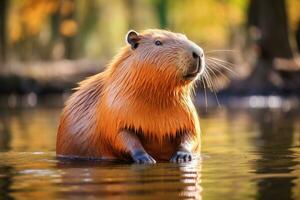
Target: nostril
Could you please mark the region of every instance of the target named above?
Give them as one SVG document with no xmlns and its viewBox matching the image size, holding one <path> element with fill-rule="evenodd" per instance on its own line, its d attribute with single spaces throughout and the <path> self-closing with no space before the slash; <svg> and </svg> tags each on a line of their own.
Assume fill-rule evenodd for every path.
<svg viewBox="0 0 300 200">
<path fill-rule="evenodd" d="M 199 55 L 197 53 L 193 52 L 192 55 L 194 59 L 199 58 Z"/>
</svg>

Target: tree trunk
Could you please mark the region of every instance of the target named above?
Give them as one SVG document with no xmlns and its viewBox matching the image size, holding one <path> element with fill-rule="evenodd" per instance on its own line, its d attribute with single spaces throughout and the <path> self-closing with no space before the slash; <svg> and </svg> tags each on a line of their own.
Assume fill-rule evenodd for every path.
<svg viewBox="0 0 300 200">
<path fill-rule="evenodd" d="M 228 90 L 223 93 L 228 92 L 235 95 L 292 95 L 296 94 L 300 95 L 300 71 L 293 59 L 293 55 L 288 36 L 288 26 L 285 0 L 250 0 L 248 10 L 248 25 L 251 41 L 254 41 L 257 51 L 257 59 L 252 72 L 246 80 L 241 80 L 233 81 Z"/>
<path fill-rule="evenodd" d="M 288 30 L 286 9 L 285 0 L 251 0 L 250 3 L 248 13 L 248 24 L 250 28 L 255 27 L 257 31 L 257 44 L 260 49 L 260 58 L 264 59 L 285 58 L 289 59 L 293 57 L 291 48 L 288 37 Z"/>
<path fill-rule="evenodd" d="M 65 58 L 70 59 L 76 58 L 75 57 L 75 39 L 76 35 L 65 35 L 63 34 L 61 35 L 62 37 L 65 49 L 65 55 L 64 53 Z M 61 23 L 63 23 L 65 21 L 75 21 L 75 2 L 74 0 L 68 0 L 68 3 L 72 4 L 74 7 L 73 9 L 70 9 L 68 13 L 67 13 L 63 16 L 61 16 Z M 64 1 L 63 3 L 65 3 Z"/>
<path fill-rule="evenodd" d="M 4 62 L 6 58 L 6 13 L 8 5 L 7 6 L 8 2 L 7 0 L 1 0 L 0 3 L 0 61 L 2 61 Z"/>
<path fill-rule="evenodd" d="M 166 28 L 168 24 L 167 21 L 167 12 L 168 0 L 156 0 L 156 8 L 159 21 L 160 28 Z"/>
<path fill-rule="evenodd" d="M 299 19 L 296 32 L 295 34 L 297 47 L 298 49 L 299 54 L 300 52 L 300 19 Z"/>
</svg>

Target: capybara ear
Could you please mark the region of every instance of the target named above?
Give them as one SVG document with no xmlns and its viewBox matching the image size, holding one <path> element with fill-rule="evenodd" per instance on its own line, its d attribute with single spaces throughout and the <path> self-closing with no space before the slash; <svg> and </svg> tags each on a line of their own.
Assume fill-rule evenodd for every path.
<svg viewBox="0 0 300 200">
<path fill-rule="evenodd" d="M 140 37 L 139 33 L 133 30 L 131 30 L 127 33 L 126 38 L 126 42 L 131 45 L 131 47 L 133 50 L 137 48 L 139 44 L 138 41 L 139 41 L 141 37 Z"/>
</svg>

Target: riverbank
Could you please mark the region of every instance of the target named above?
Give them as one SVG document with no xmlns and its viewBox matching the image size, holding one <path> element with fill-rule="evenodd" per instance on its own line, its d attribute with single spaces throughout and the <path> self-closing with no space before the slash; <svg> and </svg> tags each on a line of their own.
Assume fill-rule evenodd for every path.
<svg viewBox="0 0 300 200">
<path fill-rule="evenodd" d="M 18 63 L 9 62 L 4 66 L 0 66 L 0 96 L 7 96 L 10 98 L 14 96 L 31 95 L 39 96 L 56 95 L 60 95 L 72 92 L 72 88 L 76 87 L 77 83 L 83 80 L 87 77 L 103 71 L 107 62 L 106 61 L 92 60 L 65 60 L 44 62 Z M 263 96 L 279 96 L 290 97 L 296 96 L 300 97 L 300 68 L 290 67 L 282 68 L 284 66 L 290 66 L 285 63 L 279 65 L 281 68 L 276 68 L 270 67 L 270 63 L 260 62 L 260 64 L 247 76 L 239 77 L 236 73 L 236 76 L 227 79 L 223 81 L 219 78 L 223 78 L 224 74 L 217 76 L 211 75 L 211 82 L 219 86 L 217 93 L 220 98 L 232 97 Z M 204 95 L 203 86 L 199 84 L 200 86 L 196 88 L 196 92 Z M 209 89 L 205 92 L 209 95 Z M 298 57 L 298 63 L 300 63 L 300 58 Z M 245 65 L 243 68 L 247 68 Z"/>
<path fill-rule="evenodd" d="M 98 73 L 104 69 L 105 64 L 103 61 L 81 60 L 77 60 L 73 61 L 69 60 L 63 60 L 59 61 L 44 62 L 26 63 L 10 63 L 5 65 L 0 72 L 0 95 L 6 95 L 15 94 L 20 95 L 33 93 L 38 95 L 49 94 L 59 94 L 64 93 L 69 91 L 76 86 L 76 83 L 82 80 L 86 77 Z"/>
</svg>

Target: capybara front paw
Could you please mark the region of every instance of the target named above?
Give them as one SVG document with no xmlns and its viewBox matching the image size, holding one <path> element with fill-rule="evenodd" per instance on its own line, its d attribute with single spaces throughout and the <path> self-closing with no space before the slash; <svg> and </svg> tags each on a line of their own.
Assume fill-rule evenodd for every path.
<svg viewBox="0 0 300 200">
<path fill-rule="evenodd" d="M 145 152 L 136 152 L 132 157 L 135 162 L 135 163 L 144 164 L 155 164 L 156 162 L 150 155 Z"/>
<path fill-rule="evenodd" d="M 189 152 L 181 151 L 177 151 L 172 157 L 170 161 L 176 163 L 181 163 L 188 162 L 192 160 L 192 154 Z"/>
</svg>

